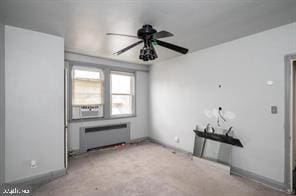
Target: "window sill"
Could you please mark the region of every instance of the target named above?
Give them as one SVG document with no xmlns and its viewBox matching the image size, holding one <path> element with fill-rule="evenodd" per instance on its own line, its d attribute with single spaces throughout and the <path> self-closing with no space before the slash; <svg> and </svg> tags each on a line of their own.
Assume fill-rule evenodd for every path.
<svg viewBox="0 0 296 196">
<path fill-rule="evenodd" d="M 108 118 L 101 117 L 97 118 L 93 118 L 77 119 L 73 119 L 69 120 L 69 123 L 75 123 L 84 122 L 99 121 L 114 120 L 119 119 L 134 118 L 138 116 L 135 115 L 131 115 L 127 116 L 116 116 Z"/>
<path fill-rule="evenodd" d="M 134 114 L 130 115 L 115 115 L 110 117 L 110 119 L 115 119 L 128 118 L 132 118 L 137 116 Z"/>
</svg>

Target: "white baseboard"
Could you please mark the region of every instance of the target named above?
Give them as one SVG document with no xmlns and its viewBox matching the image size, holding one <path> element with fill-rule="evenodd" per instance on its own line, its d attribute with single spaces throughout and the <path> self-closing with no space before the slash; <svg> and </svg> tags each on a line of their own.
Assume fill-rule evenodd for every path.
<svg viewBox="0 0 296 196">
<path fill-rule="evenodd" d="M 66 174 L 66 169 L 64 168 L 62 169 L 53 171 L 38 175 L 26 178 L 21 179 L 19 180 L 7 182 L 4 184 L 18 184 L 31 186 L 34 190 L 35 189 L 41 185 L 45 183 L 47 183 L 53 180 Z"/>
<path fill-rule="evenodd" d="M 243 169 L 218 163 L 204 159 L 197 157 L 193 156 L 193 161 L 197 163 L 205 163 L 213 166 L 220 169 L 223 171 L 227 172 L 229 174 L 237 175 L 262 184 L 269 187 L 283 192 L 288 193 L 286 184 L 268 178 Z M 151 140 L 152 141 L 159 144 L 177 151 L 182 152 L 188 154 L 192 154 L 181 149 L 177 149 L 176 147 L 169 145 L 166 144 L 159 140 L 153 139 L 155 138 L 150 138 Z"/>
<path fill-rule="evenodd" d="M 197 163 L 198 164 L 206 164 L 219 169 L 229 174 L 230 174 L 230 169 L 232 168 L 228 165 L 227 165 L 220 163 L 205 159 L 194 156 L 193 157 L 193 162 Z"/>
<path fill-rule="evenodd" d="M 254 181 L 269 187 L 277 190 L 282 191 L 287 193 L 288 188 L 287 187 L 284 183 L 279 182 L 269 178 L 259 175 L 249 171 L 244 170 L 240 168 L 235 167 L 231 167 L 231 174 L 232 174 L 246 178 L 252 181 Z"/>
</svg>

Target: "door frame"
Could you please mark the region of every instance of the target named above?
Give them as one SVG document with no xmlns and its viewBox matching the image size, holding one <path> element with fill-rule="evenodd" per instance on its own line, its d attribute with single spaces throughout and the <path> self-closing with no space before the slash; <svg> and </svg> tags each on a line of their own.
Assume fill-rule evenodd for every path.
<svg viewBox="0 0 296 196">
<path fill-rule="evenodd" d="M 294 86 L 294 73 L 296 69 L 293 64 L 294 61 L 296 61 L 296 54 L 290 54 L 285 56 L 285 115 L 285 124 L 284 122 L 285 130 L 285 174 L 284 183 L 286 187 L 288 193 L 292 193 L 293 191 L 293 164 L 294 160 L 293 149 L 294 126 L 294 120 L 293 120 L 295 116 L 294 111 L 294 99 Z"/>
<path fill-rule="evenodd" d="M 69 90 L 69 84 L 68 86 L 69 78 L 69 65 L 65 60 L 64 65 L 65 63 L 64 74 L 64 168 L 67 169 L 68 167 L 68 129 L 69 123 L 68 125 L 69 119 L 68 112 L 68 108 Z"/>
</svg>

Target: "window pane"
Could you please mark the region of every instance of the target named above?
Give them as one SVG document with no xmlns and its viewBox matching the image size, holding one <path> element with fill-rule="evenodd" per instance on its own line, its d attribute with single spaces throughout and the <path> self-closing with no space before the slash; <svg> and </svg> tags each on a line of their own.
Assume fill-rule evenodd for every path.
<svg viewBox="0 0 296 196">
<path fill-rule="evenodd" d="M 132 93 L 131 88 L 132 80 L 132 76 L 125 75 L 111 74 L 112 92 L 112 93 L 119 94 L 130 94 Z"/>
<path fill-rule="evenodd" d="M 73 86 L 72 90 L 73 94 L 73 98 L 72 96 L 73 101 L 73 105 L 89 105 L 102 104 L 102 81 L 98 80 L 97 81 L 93 80 L 79 80 L 75 79 L 72 84 Z"/>
<path fill-rule="evenodd" d="M 128 114 L 132 114 L 132 96 L 130 95 L 112 95 L 112 115 L 119 115 Z"/>
<path fill-rule="evenodd" d="M 134 82 L 135 77 L 133 73 L 125 72 L 114 72 L 116 71 L 112 72 L 110 77 L 111 81 L 111 106 L 112 106 L 111 110 L 111 114 L 112 116 L 121 115 L 132 115 L 134 111 Z"/>
<path fill-rule="evenodd" d="M 101 72 L 99 71 L 92 71 L 84 70 L 74 69 L 74 71 L 73 78 L 76 79 L 87 79 L 98 80 L 102 79 L 101 74 Z"/>
<path fill-rule="evenodd" d="M 72 82 L 72 105 L 95 105 L 102 104 L 103 102 L 103 74 L 102 70 L 93 68 L 81 67 L 75 67 L 73 68 L 72 77 L 73 75 Z"/>
</svg>

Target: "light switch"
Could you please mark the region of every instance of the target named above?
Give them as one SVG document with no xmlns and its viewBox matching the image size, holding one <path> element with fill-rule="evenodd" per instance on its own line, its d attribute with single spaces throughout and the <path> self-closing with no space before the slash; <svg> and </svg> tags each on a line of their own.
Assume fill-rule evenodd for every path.
<svg viewBox="0 0 296 196">
<path fill-rule="evenodd" d="M 273 114 L 277 114 L 278 113 L 278 109 L 277 106 L 271 106 L 271 113 Z"/>
</svg>

